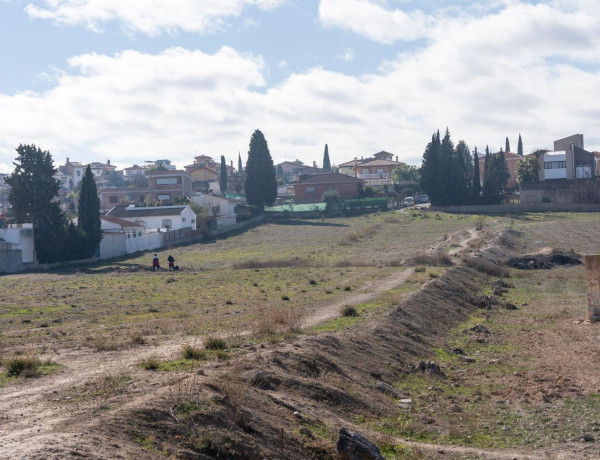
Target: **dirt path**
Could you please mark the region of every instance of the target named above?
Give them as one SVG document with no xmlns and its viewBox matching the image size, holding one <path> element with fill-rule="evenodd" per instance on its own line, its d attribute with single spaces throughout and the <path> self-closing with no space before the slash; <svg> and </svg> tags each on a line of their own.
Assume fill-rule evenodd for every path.
<svg viewBox="0 0 600 460">
<path fill-rule="evenodd" d="M 93 425 L 102 421 L 105 394 L 102 394 L 102 383 L 108 375 L 117 379 L 124 375 L 129 376 L 127 394 L 117 411 L 133 407 L 141 407 L 148 399 L 168 390 L 168 381 L 174 378 L 166 373 L 144 371 L 137 366 L 144 358 L 155 356 L 161 359 L 172 359 L 190 338 L 179 337 L 159 344 L 112 352 L 98 352 L 85 348 L 77 350 L 61 350 L 55 356 L 41 356 L 52 359 L 63 367 L 51 375 L 38 378 L 21 380 L 16 384 L 0 388 L 0 459 L 29 458 L 63 458 L 67 456 L 92 456 L 98 458 L 109 456 L 115 450 L 104 450 L 103 445 L 108 441 L 94 435 Z M 338 316 L 343 305 L 355 305 L 372 300 L 385 291 L 398 287 L 407 280 L 414 270 L 407 267 L 384 279 L 370 283 L 362 289 L 369 291 L 353 294 L 316 310 L 305 320 L 304 327 L 311 327 Z M 461 242 L 461 247 L 467 247 L 469 239 L 475 236 L 470 232 L 468 238 Z M 122 452 L 126 458 L 130 457 L 125 445 Z M 206 370 L 212 374 L 213 365 L 209 364 Z"/>
</svg>

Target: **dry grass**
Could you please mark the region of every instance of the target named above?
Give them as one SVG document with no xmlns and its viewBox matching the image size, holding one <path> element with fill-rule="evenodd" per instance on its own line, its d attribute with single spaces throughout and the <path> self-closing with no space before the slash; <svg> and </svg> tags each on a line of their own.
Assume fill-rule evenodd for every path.
<svg viewBox="0 0 600 460">
<path fill-rule="evenodd" d="M 351 245 L 357 242 L 361 239 L 369 237 L 373 235 L 382 228 L 380 224 L 372 224 L 356 231 L 350 233 L 344 236 L 339 243 L 340 245 L 345 246 Z"/>
<path fill-rule="evenodd" d="M 233 264 L 232 268 L 237 270 L 246 269 L 269 268 L 280 268 L 303 267 L 312 267 L 314 264 L 307 260 L 298 258 L 293 258 L 291 259 L 279 259 L 259 260 L 253 259 Z"/>
<path fill-rule="evenodd" d="M 443 267 L 452 266 L 453 262 L 448 254 L 439 252 L 428 254 L 423 253 L 412 257 L 406 261 L 407 265 L 417 267 L 422 266 Z"/>
<path fill-rule="evenodd" d="M 484 258 L 480 257 L 468 257 L 464 259 L 464 260 L 467 265 L 476 270 L 486 274 L 498 277 L 509 277 L 511 273 L 510 269 L 506 267 L 496 264 Z"/>
<path fill-rule="evenodd" d="M 118 365 L 110 365 L 105 367 L 100 378 L 97 383 L 97 387 L 94 394 L 98 408 L 107 408 L 110 399 L 119 394 L 123 393 L 126 389 L 127 386 L 132 379 L 128 372 L 122 367 Z"/>
<path fill-rule="evenodd" d="M 5 360 L 4 363 L 5 370 L 8 377 L 16 376 L 33 377 L 40 375 L 42 366 L 42 361 L 36 356 L 32 354 L 29 354 L 24 356 L 15 356 Z"/>
<path fill-rule="evenodd" d="M 262 336 L 274 334 L 282 332 L 300 332 L 302 324 L 302 314 L 292 306 L 272 305 L 263 305 L 258 308 L 257 313 L 257 319 L 253 326 L 253 334 L 257 336 Z"/>
</svg>

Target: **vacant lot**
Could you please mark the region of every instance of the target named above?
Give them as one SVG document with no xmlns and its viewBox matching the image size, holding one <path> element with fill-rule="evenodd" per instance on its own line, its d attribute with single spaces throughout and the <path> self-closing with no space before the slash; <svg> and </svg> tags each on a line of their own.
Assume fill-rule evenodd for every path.
<svg viewBox="0 0 600 460">
<path fill-rule="evenodd" d="M 291 221 L 261 226 L 233 238 L 158 253 L 162 261 L 172 252 L 182 270 L 174 273 L 149 271 L 150 255 L 89 267 L 38 274 L 3 276 L 0 306 L 0 454 L 6 456 L 168 457 L 199 451 L 211 456 L 252 458 L 277 455 L 282 427 L 287 458 L 332 457 L 338 429 L 344 425 L 369 435 L 389 458 L 457 457 L 563 457 L 600 455 L 596 443 L 573 440 L 584 435 L 596 441 L 600 411 L 595 352 L 598 335 L 595 325 L 577 322 L 585 316 L 584 272 L 582 266 L 535 271 L 508 270 L 507 287 L 497 298 L 518 308 L 477 309 L 473 299 L 492 294 L 493 271 L 480 264 L 470 264 L 477 270 L 449 268 L 439 253 L 453 253 L 456 265 L 467 250 L 474 254 L 492 244 L 494 258 L 564 248 L 587 254 L 599 251 L 598 216 L 589 214 L 542 214 L 486 218 L 484 230 L 477 231 L 472 217 L 415 211 L 327 221 Z M 445 379 L 409 371 L 418 360 L 433 360 L 442 367 Z M 389 384 L 395 391 L 383 393 L 376 383 Z"/>
</svg>

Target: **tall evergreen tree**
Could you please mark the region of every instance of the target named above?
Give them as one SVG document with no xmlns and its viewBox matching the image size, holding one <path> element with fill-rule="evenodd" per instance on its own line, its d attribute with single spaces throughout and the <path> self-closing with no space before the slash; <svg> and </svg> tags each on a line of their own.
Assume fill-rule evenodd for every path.
<svg viewBox="0 0 600 460">
<path fill-rule="evenodd" d="M 508 137 L 506 137 L 505 144 L 505 152 L 510 152 L 510 145 Z"/>
<path fill-rule="evenodd" d="M 472 204 L 478 204 L 480 200 L 481 184 L 479 162 L 477 147 L 475 147 L 473 154 L 473 171 L 472 194 Z"/>
<path fill-rule="evenodd" d="M 17 223 L 32 223 L 34 230 L 34 245 L 38 260 L 42 263 L 54 262 L 64 260 L 65 219 L 58 203 L 59 182 L 53 177 L 56 172 L 51 155 L 48 151 L 43 151 L 34 145 L 20 145 L 16 150 L 18 155 L 14 163 L 15 169 L 11 175 L 5 180 L 11 187 L 8 199 L 11 204 L 15 219 Z"/>
<path fill-rule="evenodd" d="M 521 135 L 519 132 L 518 145 L 518 149 L 517 153 L 522 156 L 523 156 L 523 147 Z"/>
<path fill-rule="evenodd" d="M 472 182 L 473 180 L 473 170 L 471 160 L 471 156 L 469 148 L 465 141 L 461 140 L 457 145 L 455 150 L 457 175 L 457 185 L 453 201 L 456 204 L 467 204 L 470 202 Z"/>
<path fill-rule="evenodd" d="M 459 193 L 460 195 L 461 185 L 459 179 L 462 171 L 457 162 L 455 155 L 454 146 L 451 140 L 449 131 L 447 127 L 444 137 L 441 141 L 438 169 L 439 192 L 440 194 L 439 203 L 443 205 L 453 204 Z"/>
<path fill-rule="evenodd" d="M 100 202 L 97 190 L 97 186 L 89 165 L 88 165 L 81 182 L 80 187 L 78 210 L 78 228 L 84 232 L 84 243 L 81 254 L 80 252 L 77 258 L 88 258 L 92 257 L 99 246 L 102 238 L 100 214 Z M 69 244 L 73 244 L 72 238 L 69 238 Z M 73 230 L 68 233 L 73 235 Z"/>
<path fill-rule="evenodd" d="M 243 173 L 243 167 L 241 157 L 241 155 L 238 151 L 238 173 L 241 174 Z"/>
<path fill-rule="evenodd" d="M 328 145 L 326 143 L 325 146 L 323 160 L 323 169 L 326 170 L 331 170 L 331 166 L 328 149 Z"/>
<path fill-rule="evenodd" d="M 441 144 L 440 141 L 440 133 L 438 131 L 432 135 L 432 140 L 427 145 L 422 159 L 421 174 L 421 187 L 429 196 L 432 204 L 439 204 L 440 197 L 439 184 L 439 160 Z"/>
<path fill-rule="evenodd" d="M 484 165 L 483 188 L 483 201 L 487 204 L 491 203 L 493 192 L 493 182 L 492 178 L 493 176 L 491 155 L 488 146 L 486 145 Z"/>
<path fill-rule="evenodd" d="M 221 193 L 224 194 L 227 190 L 227 171 L 225 158 L 222 154 L 221 158 L 220 173 L 220 178 L 219 182 Z"/>
<path fill-rule="evenodd" d="M 249 147 L 248 158 L 246 165 L 245 193 L 247 202 L 252 205 L 257 206 L 261 212 L 264 211 L 264 206 L 272 204 L 277 196 L 277 186 L 273 161 L 265 138 L 263 134 L 260 130 L 255 130 L 251 138 Z"/>
</svg>

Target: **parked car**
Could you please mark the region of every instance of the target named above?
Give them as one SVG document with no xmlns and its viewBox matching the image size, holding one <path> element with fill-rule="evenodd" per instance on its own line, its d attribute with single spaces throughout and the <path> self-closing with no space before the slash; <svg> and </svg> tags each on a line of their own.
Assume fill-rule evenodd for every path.
<svg viewBox="0 0 600 460">
<path fill-rule="evenodd" d="M 429 202 L 429 198 L 428 195 L 424 194 L 423 194 L 419 196 L 419 202 L 421 203 L 425 203 Z"/>
<path fill-rule="evenodd" d="M 403 202 L 403 203 L 405 206 L 409 206 L 414 205 L 414 198 L 412 197 L 406 197 Z"/>
</svg>

